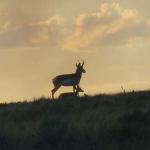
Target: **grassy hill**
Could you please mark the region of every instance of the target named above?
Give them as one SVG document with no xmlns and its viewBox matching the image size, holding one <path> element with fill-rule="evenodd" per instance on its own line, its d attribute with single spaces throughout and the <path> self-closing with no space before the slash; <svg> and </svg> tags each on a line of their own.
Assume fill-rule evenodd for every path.
<svg viewBox="0 0 150 150">
<path fill-rule="evenodd" d="M 150 91 L 143 91 L 137 92 L 124 94 L 104 95 L 98 95 L 94 97 L 86 97 L 78 99 L 62 100 L 53 100 L 42 98 L 32 102 L 28 102 L 5 104 L 0 104 L 0 150 L 149 150 L 150 148 Z"/>
</svg>

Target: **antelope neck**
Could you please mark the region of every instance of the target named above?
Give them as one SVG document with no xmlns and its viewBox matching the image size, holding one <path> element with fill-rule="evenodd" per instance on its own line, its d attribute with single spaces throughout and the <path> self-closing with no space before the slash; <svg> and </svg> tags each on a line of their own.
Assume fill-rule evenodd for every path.
<svg viewBox="0 0 150 150">
<path fill-rule="evenodd" d="M 78 79 L 80 80 L 82 75 L 82 72 L 77 72 L 75 73 Z"/>
</svg>

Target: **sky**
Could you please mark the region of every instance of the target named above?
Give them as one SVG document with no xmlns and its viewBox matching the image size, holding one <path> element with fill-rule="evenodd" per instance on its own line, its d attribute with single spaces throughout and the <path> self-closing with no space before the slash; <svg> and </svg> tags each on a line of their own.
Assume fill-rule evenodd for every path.
<svg viewBox="0 0 150 150">
<path fill-rule="evenodd" d="M 78 60 L 85 61 L 84 67 L 86 71 L 81 80 L 80 85 L 86 94 L 92 95 L 100 93 L 108 93 L 121 92 L 121 86 L 123 86 L 126 91 L 150 89 L 150 58 L 149 60 L 150 52 L 150 1 L 146 0 L 60 0 L 5 0 L 1 0 L 0 3 L 0 102 L 10 102 L 28 100 L 32 100 L 41 96 L 48 97 L 52 96 L 50 92 L 53 87 L 52 80 L 57 75 L 69 73 L 74 73 L 76 68 L 75 65 Z M 61 87 L 56 94 L 57 97 L 61 92 L 72 91 L 72 87 Z"/>
</svg>

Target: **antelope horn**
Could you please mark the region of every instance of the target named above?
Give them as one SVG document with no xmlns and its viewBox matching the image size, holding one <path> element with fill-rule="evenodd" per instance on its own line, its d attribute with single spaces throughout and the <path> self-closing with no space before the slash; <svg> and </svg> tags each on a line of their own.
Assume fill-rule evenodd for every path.
<svg viewBox="0 0 150 150">
<path fill-rule="evenodd" d="M 82 65 L 83 67 L 84 64 L 84 59 Z"/>
<path fill-rule="evenodd" d="M 79 60 L 78 61 L 78 66 L 82 65 L 81 64 Z"/>
</svg>

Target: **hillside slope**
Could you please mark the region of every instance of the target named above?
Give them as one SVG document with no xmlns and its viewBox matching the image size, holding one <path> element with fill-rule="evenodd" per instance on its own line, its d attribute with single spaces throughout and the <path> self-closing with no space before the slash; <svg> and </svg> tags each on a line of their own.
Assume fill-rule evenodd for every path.
<svg viewBox="0 0 150 150">
<path fill-rule="evenodd" d="M 100 95 L 93 97 L 86 97 L 78 99 L 62 100 L 53 100 L 42 98 L 33 102 L 29 102 L 6 104 L 0 104 L 0 150 L 142 150 L 146 150 L 150 149 L 150 141 L 149 143 L 150 135 L 150 91 L 145 91 L 143 92 L 139 92 L 123 94 L 107 95 Z"/>
</svg>

